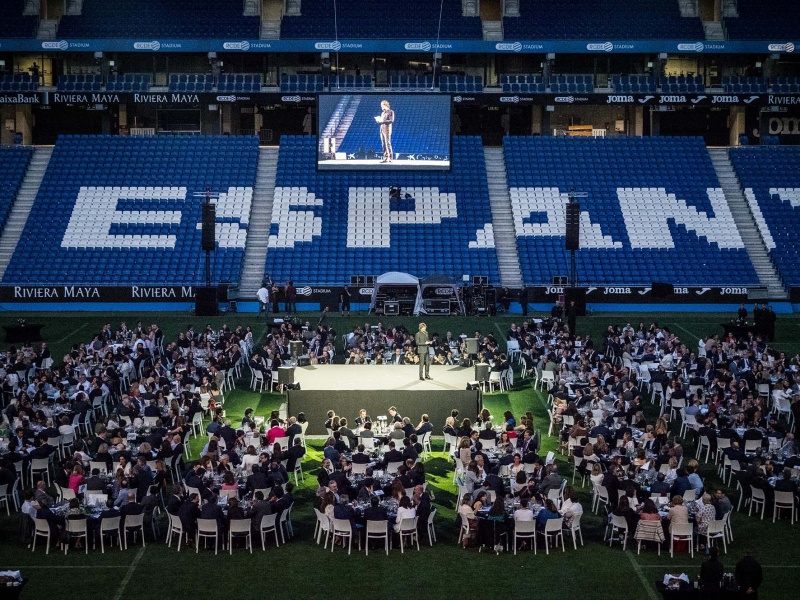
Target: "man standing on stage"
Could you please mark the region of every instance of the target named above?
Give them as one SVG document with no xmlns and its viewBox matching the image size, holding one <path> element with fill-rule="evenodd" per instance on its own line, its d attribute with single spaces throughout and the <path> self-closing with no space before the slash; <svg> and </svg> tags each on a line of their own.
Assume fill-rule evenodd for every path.
<svg viewBox="0 0 800 600">
<path fill-rule="evenodd" d="M 383 153 L 383 157 L 380 163 L 388 163 L 392 162 L 394 157 L 391 138 L 393 125 L 395 114 L 387 100 L 381 101 L 381 115 L 375 119 L 380 124 L 380 136 Z"/>
<path fill-rule="evenodd" d="M 269 291 L 267 288 L 266 283 L 262 283 L 261 288 L 257 291 L 257 296 L 259 303 L 259 317 L 262 312 L 268 315 L 269 313 Z"/>
<path fill-rule="evenodd" d="M 430 345 L 426 324 L 421 322 L 419 325 L 419 330 L 415 335 L 415 340 L 419 357 L 419 380 L 432 379 L 429 375 L 430 362 L 429 343 Z"/>
</svg>

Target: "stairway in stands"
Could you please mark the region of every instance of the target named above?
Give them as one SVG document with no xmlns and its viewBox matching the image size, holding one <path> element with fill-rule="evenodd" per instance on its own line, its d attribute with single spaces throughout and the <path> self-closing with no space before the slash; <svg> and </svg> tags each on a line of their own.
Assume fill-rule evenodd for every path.
<svg viewBox="0 0 800 600">
<path fill-rule="evenodd" d="M 335 148 L 339 149 L 348 131 L 361 102 L 361 96 L 354 96 L 348 95 L 340 99 L 323 133 L 323 138 L 334 137 L 336 141 Z"/>
<path fill-rule="evenodd" d="M 523 287 L 523 280 L 519 262 L 519 257 L 516 239 L 503 150 L 503 147 L 484 147 L 484 157 L 486 166 L 487 180 L 492 217 L 493 233 L 501 281 L 501 285 L 513 288 Z"/>
<path fill-rule="evenodd" d="M 270 228 L 279 149 L 275 147 L 260 147 L 259 152 L 259 157 L 248 231 L 247 243 L 240 281 L 240 298 L 245 301 L 254 300 L 264 276 L 265 260 L 268 244 Z"/>
<path fill-rule="evenodd" d="M 769 298 L 773 300 L 789 298 L 787 293 L 772 262 L 741 188 L 740 183 L 731 163 L 727 148 L 708 148 L 711 159 L 738 230 L 747 250 L 750 259 L 762 285 L 767 287 Z"/>
<path fill-rule="evenodd" d="M 18 244 L 49 163 L 53 150 L 52 146 L 34 148 L 34 152 L 8 218 L 7 223 L 0 237 L 0 279 L 2 279 L 15 249 Z"/>
</svg>

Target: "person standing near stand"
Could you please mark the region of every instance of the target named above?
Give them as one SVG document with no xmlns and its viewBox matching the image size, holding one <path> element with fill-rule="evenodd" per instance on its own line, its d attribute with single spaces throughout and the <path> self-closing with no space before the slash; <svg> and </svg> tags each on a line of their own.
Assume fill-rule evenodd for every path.
<svg viewBox="0 0 800 600">
<path fill-rule="evenodd" d="M 290 279 L 286 284 L 285 291 L 284 289 L 285 298 L 286 312 L 289 313 L 297 312 L 296 301 L 297 293 L 296 288 L 293 283 Z"/>
<path fill-rule="evenodd" d="M 569 331 L 570 335 L 574 337 L 576 333 L 577 307 L 574 301 L 570 301 L 569 305 L 566 310 L 566 314 Z"/>
<path fill-rule="evenodd" d="M 344 286 L 340 295 L 340 304 L 341 314 L 343 317 L 346 310 L 348 316 L 350 316 L 350 307 L 351 293 L 347 285 Z"/>
<path fill-rule="evenodd" d="M 425 323 L 419 323 L 419 330 L 415 335 L 415 340 L 419 357 L 419 380 L 432 379 L 429 375 L 430 363 L 430 358 L 429 347 L 430 343 L 427 331 L 427 327 Z"/>
<path fill-rule="evenodd" d="M 273 283 L 270 292 L 271 298 L 272 296 L 273 312 L 277 315 L 280 311 L 278 296 L 279 290 L 277 283 Z"/>
<path fill-rule="evenodd" d="M 269 314 L 269 291 L 267 287 L 266 283 L 263 283 L 257 293 L 257 297 L 259 304 L 259 316 L 264 312 L 265 316 Z"/>
</svg>

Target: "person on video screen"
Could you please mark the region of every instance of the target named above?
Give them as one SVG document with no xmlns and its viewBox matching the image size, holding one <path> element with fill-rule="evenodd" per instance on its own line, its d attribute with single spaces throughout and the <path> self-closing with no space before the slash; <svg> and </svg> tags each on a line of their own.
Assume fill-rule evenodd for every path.
<svg viewBox="0 0 800 600">
<path fill-rule="evenodd" d="M 382 111 L 379 120 L 381 145 L 382 143 L 383 157 L 381 163 L 393 162 L 393 153 L 391 140 L 393 123 L 395 118 L 395 113 L 390 107 L 390 103 L 386 100 L 382 100 L 381 105 Z"/>
</svg>

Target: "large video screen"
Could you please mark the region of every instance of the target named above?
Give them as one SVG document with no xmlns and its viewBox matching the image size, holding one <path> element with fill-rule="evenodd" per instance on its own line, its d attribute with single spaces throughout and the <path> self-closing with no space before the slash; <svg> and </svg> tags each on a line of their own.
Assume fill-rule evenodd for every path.
<svg viewBox="0 0 800 600">
<path fill-rule="evenodd" d="M 432 93 L 412 94 L 336 94 L 319 95 L 318 164 L 320 170 L 346 169 L 351 170 L 449 170 L 451 162 L 450 96 Z"/>
</svg>

